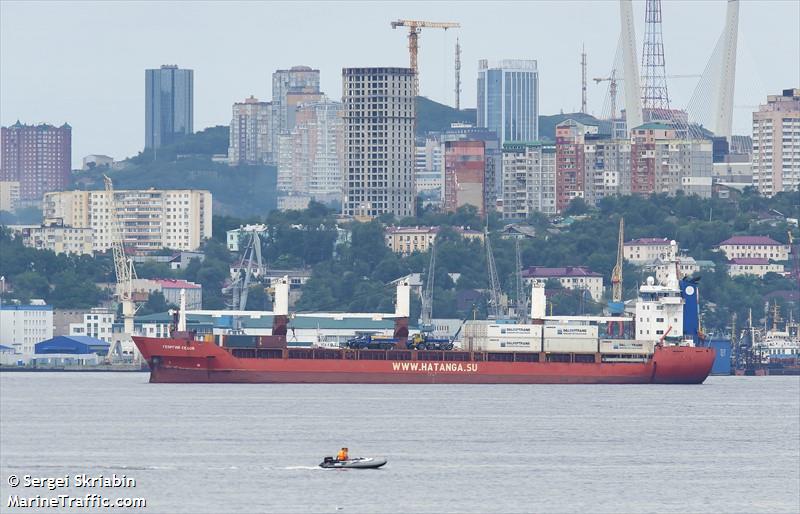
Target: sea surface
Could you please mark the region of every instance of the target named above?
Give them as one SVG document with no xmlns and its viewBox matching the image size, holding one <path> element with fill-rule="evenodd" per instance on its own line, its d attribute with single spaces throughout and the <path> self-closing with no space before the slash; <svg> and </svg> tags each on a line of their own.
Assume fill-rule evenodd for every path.
<svg viewBox="0 0 800 514">
<path fill-rule="evenodd" d="M 524 512 L 567 513 L 800 512 L 800 377 L 711 377 L 701 386 L 632 385 L 628 386 L 536 385 L 183 385 L 149 384 L 147 373 L 0 373 L 0 512 L 31 512 L 7 504 L 10 495 L 41 496 L 100 494 L 105 497 L 141 497 L 147 500 L 147 509 L 43 509 L 47 512 L 225 513 L 230 512 L 415 513 Z M 85 473 L 89 476 L 123 474 L 136 480 L 136 487 L 97 489 L 58 489 L 9 487 L 8 476 L 58 477 Z M 315 466 L 327 455 L 334 455 L 340 446 L 348 446 L 353 456 L 386 456 L 389 464 L 381 470 L 323 470 Z"/>
</svg>

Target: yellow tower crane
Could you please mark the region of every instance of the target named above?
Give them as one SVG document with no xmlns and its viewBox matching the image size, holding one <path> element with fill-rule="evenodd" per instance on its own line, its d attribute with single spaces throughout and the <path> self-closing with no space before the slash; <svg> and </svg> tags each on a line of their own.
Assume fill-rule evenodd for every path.
<svg viewBox="0 0 800 514">
<path fill-rule="evenodd" d="M 418 51 L 418 38 L 423 28 L 436 28 L 446 30 L 452 28 L 459 28 L 461 24 L 454 22 L 435 22 L 416 20 L 401 20 L 391 21 L 391 26 L 394 30 L 398 27 L 409 27 L 409 33 L 408 37 L 409 43 L 410 67 L 414 74 L 414 83 L 413 88 L 414 98 L 418 95 L 419 86 L 418 83 L 418 63 L 417 59 Z"/>
</svg>

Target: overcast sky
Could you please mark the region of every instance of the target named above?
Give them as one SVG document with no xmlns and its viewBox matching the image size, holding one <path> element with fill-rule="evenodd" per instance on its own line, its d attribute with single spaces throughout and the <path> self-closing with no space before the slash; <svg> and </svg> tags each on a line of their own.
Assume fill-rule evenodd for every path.
<svg viewBox="0 0 800 514">
<path fill-rule="evenodd" d="M 454 101 L 454 47 L 457 34 L 462 42 L 462 107 L 475 107 L 477 59 L 523 58 L 539 60 L 541 114 L 578 111 L 580 104 L 580 55 L 582 44 L 587 48 L 589 77 L 609 75 L 619 35 L 619 12 L 617 0 L 505 2 L 151 2 L 45 2 L 0 0 L 0 123 L 70 123 L 73 128 L 73 162 L 76 167 L 84 155 L 96 152 L 120 159 L 134 154 L 144 146 L 144 69 L 171 63 L 195 70 L 194 130 L 230 122 L 231 104 L 252 94 L 267 101 L 271 99 L 271 72 L 303 63 L 321 70 L 322 90 L 335 99 L 341 97 L 341 68 L 356 66 L 408 66 L 406 29 L 391 30 L 389 21 L 397 18 L 460 22 L 458 31 L 424 30 L 420 40 L 421 95 L 452 105 Z M 800 86 L 800 1 L 741 1 L 734 133 L 749 134 L 752 107 L 783 88 Z M 668 74 L 697 74 L 703 71 L 724 25 L 725 1 L 663 0 L 664 38 Z M 697 79 L 673 79 L 669 85 L 673 107 L 687 105 Z M 607 85 L 589 85 L 589 112 L 601 113 Z M 644 0 L 634 0 L 640 57 L 644 15 Z"/>
</svg>

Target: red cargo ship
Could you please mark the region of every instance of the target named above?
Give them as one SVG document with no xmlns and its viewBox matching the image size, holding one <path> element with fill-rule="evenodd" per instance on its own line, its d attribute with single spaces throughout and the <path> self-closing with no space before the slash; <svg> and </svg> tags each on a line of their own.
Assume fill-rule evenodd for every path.
<svg viewBox="0 0 800 514">
<path fill-rule="evenodd" d="M 275 312 L 267 313 L 273 316 L 271 335 L 258 337 L 256 346 L 236 347 L 236 336 L 196 340 L 193 332 L 186 331 L 186 310 L 182 311 L 171 338 L 132 337 L 151 370 L 150 381 L 156 383 L 348 383 L 551 384 L 571 383 L 578 384 L 700 384 L 710 375 L 715 355 L 713 348 L 662 344 L 664 340 L 635 355 L 608 349 L 616 341 L 595 339 L 596 350 L 569 351 L 565 344 L 562 349 L 543 351 L 550 347 L 547 336 L 534 341 L 536 349 L 531 351 L 505 351 L 509 348 L 467 345 L 469 351 L 447 350 L 412 350 L 407 348 L 409 291 L 407 283 L 398 285 L 396 313 L 380 316 L 394 318 L 393 345 L 392 349 L 288 348 L 286 342 L 288 315 L 288 282 L 277 285 Z M 677 304 L 673 292 L 648 286 L 652 297 L 647 302 Z M 543 291 L 534 289 L 533 319 L 544 322 Z M 505 332 L 529 325 L 498 326 Z M 567 332 L 569 325 L 562 325 L 560 332 Z M 238 314 L 253 316 L 252 311 Z"/>
<path fill-rule="evenodd" d="M 703 347 L 657 346 L 651 358 L 643 362 L 602 362 L 600 354 L 556 354 L 564 361 L 568 355 L 569 362 L 551 362 L 552 354 L 519 352 L 514 353 L 390 350 L 356 350 L 309 348 L 224 348 L 210 341 L 201 341 L 177 337 L 166 339 L 134 337 L 134 341 L 151 368 L 150 381 L 156 383 L 356 383 L 543 384 L 627 384 L 650 383 L 673 384 L 700 384 L 709 375 L 714 359 L 714 349 Z"/>
</svg>

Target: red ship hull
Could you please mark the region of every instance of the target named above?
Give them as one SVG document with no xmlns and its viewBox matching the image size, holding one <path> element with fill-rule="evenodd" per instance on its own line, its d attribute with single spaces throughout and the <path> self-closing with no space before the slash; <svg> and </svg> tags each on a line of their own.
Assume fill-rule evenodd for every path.
<svg viewBox="0 0 800 514">
<path fill-rule="evenodd" d="M 307 358 L 291 357 L 291 349 L 271 350 L 273 358 L 246 358 L 234 356 L 229 349 L 219 347 L 212 342 L 136 337 L 134 341 L 151 368 L 150 381 L 154 383 L 313 383 L 436 384 L 644 384 L 651 383 L 674 384 L 700 384 L 709 376 L 714 359 L 714 349 L 702 347 L 657 347 L 652 357 L 644 362 L 600 362 L 599 354 L 593 362 L 549 362 L 543 353 L 540 362 L 499 362 L 488 360 L 485 354 L 461 352 L 402 352 L 407 358 L 393 361 L 391 352 L 327 350 L 320 352 L 326 356 Z"/>
</svg>

